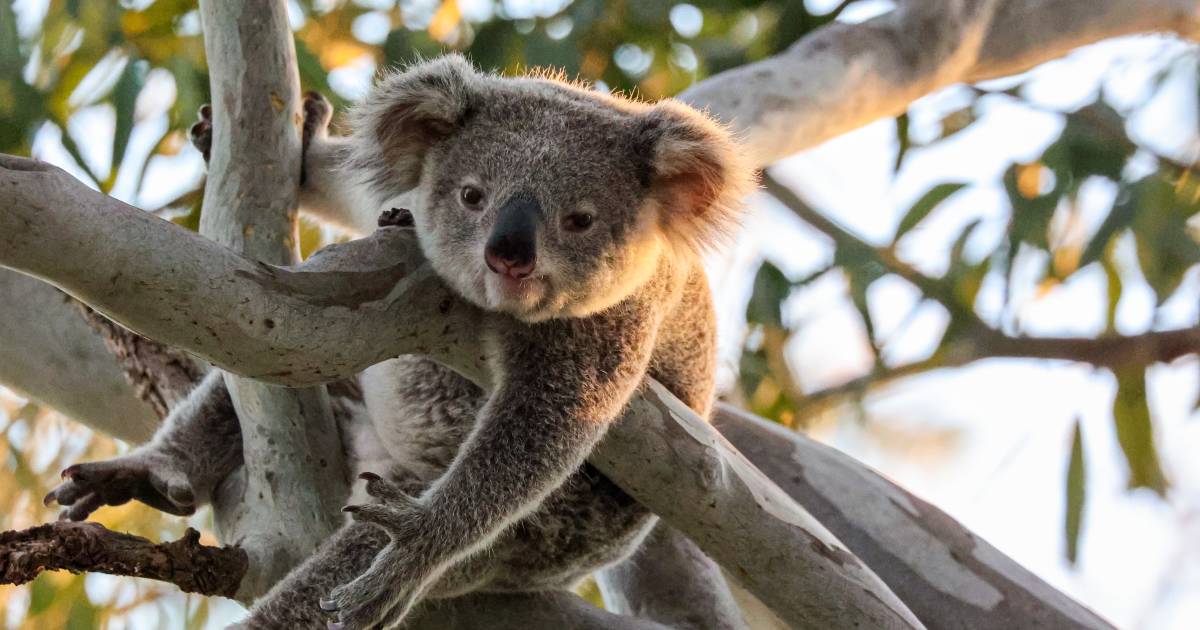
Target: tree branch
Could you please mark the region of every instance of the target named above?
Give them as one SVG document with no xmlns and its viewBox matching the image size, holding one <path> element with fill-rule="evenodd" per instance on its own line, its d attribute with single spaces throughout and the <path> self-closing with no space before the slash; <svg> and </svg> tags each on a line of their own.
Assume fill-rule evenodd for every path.
<svg viewBox="0 0 1200 630">
<path fill-rule="evenodd" d="M 0 263 L 39 273 L 133 329 L 154 338 L 207 356 L 222 368 L 236 372 L 249 362 L 286 381 L 303 360 L 305 379 L 347 377 L 351 361 L 322 365 L 319 360 L 344 353 L 335 341 L 361 335 L 370 340 L 372 353 L 380 358 L 412 353 L 432 356 L 487 387 L 490 378 L 476 351 L 481 312 L 455 298 L 422 263 L 412 230 L 385 227 L 371 237 L 328 249 L 302 266 L 312 271 L 291 271 L 253 263 L 183 230 L 90 190 L 56 169 L 20 158 L 0 157 L 0 223 Z M 920 626 L 899 600 L 814 519 L 753 469 L 710 426 L 654 383 L 635 400 L 592 457 L 595 463 L 635 498 L 679 528 L 786 621 L 793 624 L 816 623 L 833 628 L 859 623 L 882 628 Z M 78 260 L 49 262 L 44 247 L 65 241 L 103 243 L 104 255 L 80 250 Z M 237 343 L 213 344 L 212 328 L 237 329 L 246 312 L 275 319 L 272 326 L 245 326 Z M 269 343 L 279 333 L 304 342 L 302 354 Z M 382 270 L 390 285 L 376 280 L 354 286 L 346 280 Z M 19 239 L 7 236 L 10 225 L 23 235 Z M 286 318 L 278 314 L 279 305 L 289 305 Z M 413 282 L 404 272 L 411 269 L 421 282 Z M 205 260 L 192 268 L 180 260 Z M 156 265 L 136 261 L 156 258 Z M 265 357 L 252 353 L 266 347 Z"/>
<path fill-rule="evenodd" d="M 254 260 L 284 265 L 298 261 L 297 208 L 301 158 L 299 77 L 286 3 L 281 0 L 247 3 L 201 0 L 200 11 L 213 98 L 212 146 L 199 233 Z M 342 520 L 338 509 L 348 495 L 348 477 L 342 445 L 323 384 L 297 390 L 276 387 L 226 373 L 225 380 L 241 425 L 245 466 L 234 483 L 222 485 L 213 502 L 216 525 L 223 540 L 238 542 L 252 556 L 251 571 L 242 584 L 243 599 L 265 593 L 335 530 Z"/>
<path fill-rule="evenodd" d="M 1150 332 L 1128 336 L 1109 335 L 1096 338 L 1070 337 L 1013 337 L 990 327 L 977 316 L 970 306 L 961 302 L 952 287 L 939 278 L 930 277 L 898 258 L 892 249 L 875 247 L 814 209 L 784 184 L 764 172 L 762 180 L 765 189 L 806 223 L 835 241 L 836 246 L 854 250 L 915 286 L 922 294 L 943 306 L 957 320 L 965 324 L 929 359 L 877 371 L 836 386 L 799 396 L 803 410 L 844 396 L 863 392 L 876 385 L 935 369 L 958 367 L 983 359 L 1004 357 L 1077 361 L 1108 368 L 1169 362 L 1186 355 L 1200 353 L 1200 327 Z"/>
<path fill-rule="evenodd" d="M 139 399 L 128 385 L 127 380 L 102 339 L 93 333 L 74 306 L 75 301 L 54 287 L 25 275 L 0 268 L 0 302 L 4 314 L 0 319 L 0 382 L 25 396 L 54 408 L 116 438 L 136 443 L 148 440 L 158 426 L 159 418 L 152 406 Z"/>
<path fill-rule="evenodd" d="M 31 581 L 45 570 L 67 570 L 73 572 L 95 572 L 147 578 L 172 583 L 185 592 L 233 597 L 248 567 L 247 553 L 236 547 L 215 547 L 200 545 L 200 533 L 190 527 L 178 541 L 157 544 L 141 537 L 109 530 L 98 523 L 60 521 L 23 530 L 0 533 L 0 584 L 21 584 Z"/>
<path fill-rule="evenodd" d="M 1113 628 L 1106 620 L 1058 591 L 977 536 L 942 511 L 911 494 L 844 453 L 722 403 L 714 416 L 714 425 L 762 471 L 815 516 L 880 576 L 929 628 L 989 630 L 1007 630 L 1011 628 Z"/>
<path fill-rule="evenodd" d="M 95 333 L 101 336 L 107 349 L 113 354 L 138 398 L 150 405 L 160 418 L 165 418 L 173 406 L 184 399 L 188 393 L 203 377 L 203 369 L 182 352 L 136 334 L 110 320 L 81 302 L 75 301 L 82 316 Z"/>
<path fill-rule="evenodd" d="M 596 578 L 607 609 L 617 613 L 656 620 L 678 630 L 739 630 L 751 627 L 747 623 L 718 565 L 703 553 L 696 544 L 674 528 L 660 521 L 633 556 L 618 564 L 598 572 Z"/>
<path fill-rule="evenodd" d="M 806 36 L 782 54 L 715 75 L 683 92 L 679 98 L 732 125 L 742 136 L 754 163 L 763 166 L 883 117 L 898 115 L 915 99 L 957 82 L 975 82 L 1016 73 L 1061 56 L 1076 47 L 1117 36 L 1149 32 L 1168 32 L 1195 39 L 1198 33 L 1200 2 L 1192 0 L 906 0 L 893 11 L 859 24 L 831 23 Z"/>
</svg>

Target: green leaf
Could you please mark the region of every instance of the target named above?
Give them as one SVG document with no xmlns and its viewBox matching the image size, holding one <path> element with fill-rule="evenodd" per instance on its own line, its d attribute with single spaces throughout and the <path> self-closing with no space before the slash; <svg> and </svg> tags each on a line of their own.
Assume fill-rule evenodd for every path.
<svg viewBox="0 0 1200 630">
<path fill-rule="evenodd" d="M 1138 147 L 1125 133 L 1125 119 L 1104 101 L 1098 100 L 1066 115 L 1066 124 L 1060 138 L 1047 149 L 1042 161 L 1061 178 L 1065 176 L 1073 181 L 1069 184 L 1059 183 L 1076 187 L 1084 178 L 1094 175 L 1118 181 L 1126 162 Z"/>
<path fill-rule="evenodd" d="M 0 5 L 0 77 L 18 78 L 23 62 L 20 51 L 15 12 L 13 10 L 11 0 L 1 0 Z"/>
<path fill-rule="evenodd" d="M 1160 305 L 1175 292 L 1189 268 L 1200 262 L 1200 246 L 1192 239 L 1187 226 L 1188 219 L 1200 211 L 1200 204 L 1179 194 L 1175 184 L 1165 174 L 1155 174 L 1137 181 L 1132 186 L 1130 202 L 1134 216 L 1131 224 L 1136 239 L 1139 264 L 1146 279 L 1155 292 Z"/>
<path fill-rule="evenodd" d="M 898 241 L 931 213 L 935 208 L 952 195 L 965 187 L 966 183 L 944 183 L 935 186 L 927 192 L 910 207 L 900 222 L 893 241 Z"/>
<path fill-rule="evenodd" d="M 746 314 L 748 323 L 753 323 L 769 325 L 784 329 L 782 317 L 782 303 L 790 294 L 792 287 L 791 283 L 787 278 L 775 265 L 768 261 L 764 261 L 757 272 L 754 282 L 752 295 L 748 304 Z"/>
<path fill-rule="evenodd" d="M 109 190 L 124 157 L 133 128 L 137 98 L 145 84 L 149 64 L 143 60 L 131 60 L 126 66 L 113 89 L 112 99 L 116 112 L 116 118 L 112 154 L 112 171 L 109 177 L 105 191 Z"/>
<path fill-rule="evenodd" d="M 911 147 L 911 140 L 909 136 L 909 132 L 910 118 L 906 112 L 895 118 L 896 130 L 898 145 L 897 155 L 893 167 L 893 173 L 898 172 L 908 151 Z"/>
<path fill-rule="evenodd" d="M 1117 437 L 1129 468 L 1128 487 L 1133 488 L 1148 488 L 1164 497 L 1168 484 L 1160 463 L 1154 440 L 1152 423 L 1146 395 L 1145 369 L 1142 365 L 1113 370 L 1117 380 L 1117 391 L 1113 405 L 1113 414 Z"/>
<path fill-rule="evenodd" d="M 1077 417 L 1074 424 L 1072 444 L 1066 478 L 1066 506 L 1065 523 L 1066 553 L 1068 561 L 1072 564 L 1077 563 L 1078 553 L 1078 546 L 1084 510 L 1086 495 L 1086 471 L 1080 422 Z"/>
<path fill-rule="evenodd" d="M 1123 282 L 1115 263 L 1110 249 L 1108 254 L 1100 260 L 1106 277 L 1107 296 L 1106 319 L 1106 330 L 1110 333 L 1116 333 L 1116 321 L 1117 311 L 1123 291 Z"/>
</svg>

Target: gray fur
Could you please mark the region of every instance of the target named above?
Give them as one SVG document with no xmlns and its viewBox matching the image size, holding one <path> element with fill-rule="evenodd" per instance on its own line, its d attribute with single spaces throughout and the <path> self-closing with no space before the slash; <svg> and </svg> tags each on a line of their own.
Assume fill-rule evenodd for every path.
<svg viewBox="0 0 1200 630">
<path fill-rule="evenodd" d="M 344 225 L 366 225 L 384 201 L 407 193 L 422 249 L 439 275 L 467 300 L 503 315 L 487 319 L 483 348 L 496 376 L 492 395 L 426 358 L 404 357 L 368 369 L 362 377 L 364 403 L 375 428 L 355 443 L 380 443 L 384 452 L 358 452 L 356 460 L 384 475 L 367 475 L 366 493 L 375 501 L 348 507 L 354 519 L 258 603 L 244 625 L 256 628 L 317 628 L 336 616 L 343 628 L 392 627 L 422 599 L 480 591 L 530 591 L 568 588 L 593 571 L 628 555 L 651 528 L 655 518 L 584 460 L 648 374 L 659 381 L 704 416 L 712 405 L 715 338 L 711 299 L 698 254 L 728 233 L 751 179 L 724 129 L 679 103 L 642 104 L 584 89 L 549 76 L 504 79 L 479 73 L 460 57 L 447 56 L 383 77 L 351 118 L 354 133 L 344 140 L 325 137 L 326 110 L 306 104 L 308 117 L 321 120 L 307 152 L 305 199 L 315 199 L 323 215 Z M 505 199 L 524 194 L 538 201 L 536 270 L 530 280 L 506 287 L 485 267 L 483 251 Z M 590 230 L 568 230 L 563 218 L 584 211 L 595 218 Z M 468 208 L 458 198 L 465 184 L 484 191 L 484 203 Z"/>
</svg>

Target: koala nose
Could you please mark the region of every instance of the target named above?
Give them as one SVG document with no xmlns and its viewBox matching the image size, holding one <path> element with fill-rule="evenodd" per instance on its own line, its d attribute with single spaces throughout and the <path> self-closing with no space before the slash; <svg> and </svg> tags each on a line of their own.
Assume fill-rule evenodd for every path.
<svg viewBox="0 0 1200 630">
<path fill-rule="evenodd" d="M 541 210 L 536 198 L 528 194 L 516 194 L 499 209 L 496 225 L 485 247 L 485 263 L 492 272 L 518 279 L 526 278 L 533 272 L 536 259 L 536 229 Z"/>
<path fill-rule="evenodd" d="M 503 275 L 507 275 L 517 279 L 522 279 L 528 277 L 534 269 L 535 263 L 535 257 L 532 252 L 526 253 L 503 253 L 499 250 L 488 247 L 485 251 L 485 263 L 492 272 Z"/>
</svg>

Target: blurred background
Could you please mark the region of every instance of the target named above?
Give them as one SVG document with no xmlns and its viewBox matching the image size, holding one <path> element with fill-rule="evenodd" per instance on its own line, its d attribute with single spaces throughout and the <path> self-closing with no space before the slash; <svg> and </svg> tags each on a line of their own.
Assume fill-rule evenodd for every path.
<svg viewBox="0 0 1200 630">
<path fill-rule="evenodd" d="M 1149 36 L 1105 41 L 1011 79 L 946 89 L 913 103 L 904 116 L 882 120 L 771 167 L 737 244 L 710 264 L 721 317 L 723 397 L 840 448 L 942 508 L 1031 570 L 1124 628 L 1200 628 L 1200 362 L 1193 356 L 1168 364 L 1107 370 L 1073 362 L 999 357 L 994 335 L 1092 337 L 1196 326 L 1200 304 L 1200 175 L 1192 165 L 1200 156 L 1197 49 L 1173 38 Z M 860 21 L 889 10 L 893 3 L 877 0 L 717 0 L 680 3 L 658 0 L 360 0 L 290 3 L 302 83 L 345 107 L 365 92 L 376 69 L 452 49 L 464 51 L 481 67 L 515 73 L 529 66 L 554 66 L 597 85 L 651 99 L 669 96 L 715 72 L 775 54 L 829 20 Z M 0 0 L 0 151 L 50 160 L 106 193 L 195 229 L 202 199 L 203 162 L 184 135 L 209 91 L 195 1 Z M 24 587 L 0 587 L 0 623 L 9 628 L 218 628 L 242 611 L 232 601 L 186 596 L 147 580 L 52 573 Z M 128 447 L 0 387 L 0 529 L 22 529 L 55 517 L 39 500 L 70 462 L 108 457 Z M 188 524 L 210 532 L 210 515 L 168 518 L 139 504 L 103 509 L 94 517 L 105 525 L 156 539 L 175 539 Z M 305 252 L 342 236 L 307 221 L 302 231 Z"/>
</svg>

